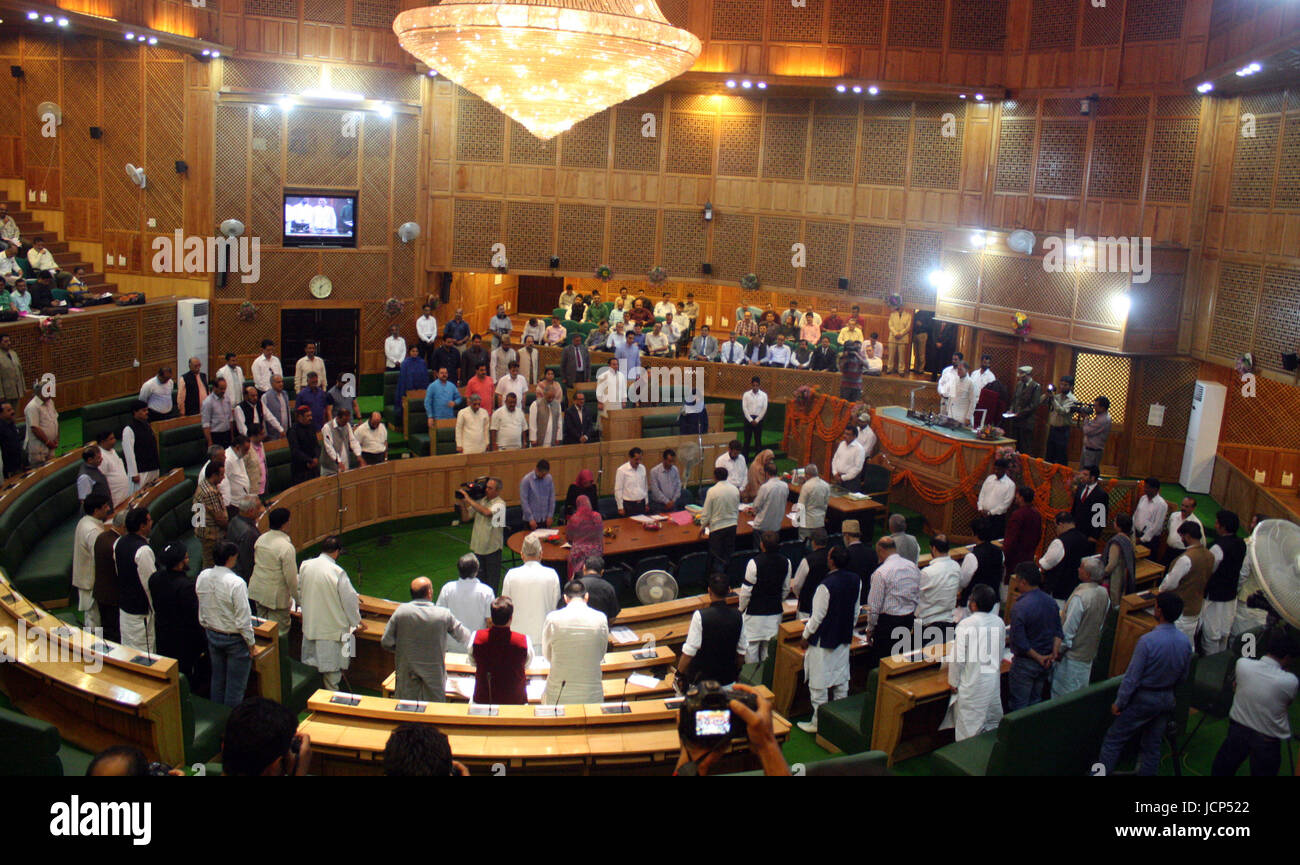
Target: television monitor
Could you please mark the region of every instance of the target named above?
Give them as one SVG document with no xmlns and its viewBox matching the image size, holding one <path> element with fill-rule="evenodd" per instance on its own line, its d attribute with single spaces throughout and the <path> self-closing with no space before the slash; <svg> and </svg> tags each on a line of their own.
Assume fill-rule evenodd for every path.
<svg viewBox="0 0 1300 865">
<path fill-rule="evenodd" d="M 357 196 L 355 192 L 290 191 L 284 192 L 283 205 L 284 230 L 283 247 L 319 246 L 324 247 L 356 247 L 356 218 Z"/>
</svg>

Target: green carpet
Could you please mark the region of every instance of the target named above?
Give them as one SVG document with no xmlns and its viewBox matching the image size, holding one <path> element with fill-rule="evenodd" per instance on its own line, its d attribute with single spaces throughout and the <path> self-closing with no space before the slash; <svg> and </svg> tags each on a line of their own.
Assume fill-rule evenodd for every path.
<svg viewBox="0 0 1300 865">
<path fill-rule="evenodd" d="M 344 551 L 339 563 L 348 571 L 359 593 L 400 601 L 409 600 L 409 584 L 415 577 L 426 576 L 433 582 L 435 597 L 443 584 L 457 579 L 457 559 L 468 551 L 470 527 L 466 524 L 457 527 L 445 526 L 378 536 L 351 542 L 347 536 L 343 537 Z"/>
</svg>

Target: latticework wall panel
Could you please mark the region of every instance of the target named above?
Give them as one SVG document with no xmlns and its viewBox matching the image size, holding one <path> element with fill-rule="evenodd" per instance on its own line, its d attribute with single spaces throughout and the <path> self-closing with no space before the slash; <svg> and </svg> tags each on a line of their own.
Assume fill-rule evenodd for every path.
<svg viewBox="0 0 1300 865">
<path fill-rule="evenodd" d="M 1194 119 L 1170 119 L 1160 118 L 1155 121 L 1146 193 L 1147 200 L 1154 202 L 1186 202 L 1190 200 L 1192 181 L 1195 165 L 1195 155 L 1199 123 Z"/>
<path fill-rule="evenodd" d="M 857 150 L 857 130 L 858 122 L 856 117 L 815 116 L 813 122 L 813 143 L 809 179 L 816 182 L 852 183 L 854 178 L 855 158 Z"/>
<path fill-rule="evenodd" d="M 391 29 L 394 19 L 402 8 L 400 0 L 352 0 L 352 22 L 353 26 L 371 27 L 379 29 Z"/>
<path fill-rule="evenodd" d="M 1150 100 L 1148 96 L 1127 96 L 1121 97 L 1110 96 L 1101 98 L 1097 101 L 1092 116 L 1099 118 L 1107 118 L 1120 116 L 1141 117 L 1145 118 L 1149 114 Z"/>
<path fill-rule="evenodd" d="M 1090 47 L 1116 44 L 1120 42 L 1122 36 L 1125 4 L 1121 2 L 1110 2 L 1100 6 L 1090 2 L 1085 8 L 1080 36 L 1080 45 Z"/>
<path fill-rule="evenodd" d="M 746 274 L 753 271 L 755 217 L 727 212 L 715 213 L 712 231 L 712 251 L 711 255 L 714 274 L 719 280 L 737 281 Z"/>
<path fill-rule="evenodd" d="M 1256 115 L 1269 114 L 1276 114 L 1282 112 L 1285 106 L 1285 93 L 1279 89 L 1265 92 L 1243 95 L 1240 99 L 1240 110 L 1242 114 L 1249 113 Z"/>
<path fill-rule="evenodd" d="M 714 0 L 712 7 L 712 19 L 711 38 L 715 41 L 744 41 L 757 42 L 762 40 L 765 0 Z"/>
<path fill-rule="evenodd" d="M 1124 317 L 1117 315 L 1113 301 L 1116 296 L 1126 294 L 1130 276 L 1126 273 L 1112 273 L 1080 272 L 1077 281 L 1077 299 L 1074 319 L 1117 329 L 1123 325 Z"/>
<path fill-rule="evenodd" d="M 168 169 L 185 155 L 185 144 L 183 139 L 185 108 L 184 64 L 176 62 L 148 62 L 146 72 L 146 108 L 145 165 L 156 166 L 150 175 L 145 197 L 148 203 L 149 217 L 156 219 L 155 231 L 171 232 L 183 226 L 185 186 L 181 174 Z"/>
<path fill-rule="evenodd" d="M 1262 267 L 1222 261 L 1219 270 L 1209 342 L 1210 352 L 1225 357 L 1235 357 L 1250 350 L 1257 308 Z"/>
<path fill-rule="evenodd" d="M 792 245 L 800 241 L 800 220 L 770 217 L 760 217 L 758 221 L 758 238 L 755 271 L 764 286 L 793 287 L 795 283 L 795 270 L 792 265 Z"/>
<path fill-rule="evenodd" d="M 1292 268 L 1267 267 L 1264 272 L 1258 314 L 1258 320 L 1266 325 L 1255 330 L 1254 359 L 1260 367 L 1275 370 L 1282 370 L 1281 357 L 1284 353 L 1294 353 L 1300 345 L 1300 270 Z"/>
<path fill-rule="evenodd" d="M 930 272 L 940 267 L 942 259 L 942 232 L 914 229 L 908 229 L 905 234 L 900 284 L 901 293 L 904 303 L 932 305 L 935 299 L 935 291 L 928 278 Z"/>
<path fill-rule="evenodd" d="M 1280 124 L 1278 117 L 1256 117 L 1255 137 L 1236 136 L 1230 184 L 1229 203 L 1234 206 L 1247 207 L 1269 207 L 1273 184 L 1275 179 L 1276 157 L 1279 138 Z"/>
<path fill-rule="evenodd" d="M 1063 98 L 1046 98 L 1041 100 L 1042 116 L 1046 117 L 1079 119 L 1079 99 Z"/>
<path fill-rule="evenodd" d="M 146 372 L 152 372 L 157 365 L 174 366 L 177 352 L 177 329 L 175 309 L 171 305 L 147 307 L 141 311 L 141 337 L 140 358 L 142 366 Z"/>
<path fill-rule="evenodd" d="M 1201 97 L 1186 95 L 1164 95 L 1157 98 L 1157 117 L 1187 117 L 1196 118 L 1200 116 Z"/>
<path fill-rule="evenodd" d="M 1184 8 L 1184 0 L 1126 0 L 1125 40 L 1133 42 L 1175 40 L 1181 35 Z"/>
<path fill-rule="evenodd" d="M 96 80 L 97 64 L 93 61 L 75 61 L 65 60 L 62 67 L 63 93 L 61 104 L 64 130 L 82 129 L 98 124 L 97 89 L 88 83 Z M 63 186 L 65 195 L 72 197 L 99 198 L 99 148 L 71 146 L 63 149 Z M 92 48 L 96 41 L 90 40 Z"/>
<path fill-rule="evenodd" d="M 249 224 L 248 206 L 245 194 L 248 153 L 248 113 L 250 109 L 244 106 L 219 105 L 214 108 L 215 143 L 214 150 L 214 214 L 217 222 L 232 217 Z"/>
<path fill-rule="evenodd" d="M 1029 49 L 1033 51 L 1072 49 L 1075 41 L 1078 4 L 1056 0 L 1033 0 L 1030 21 Z"/>
<path fill-rule="evenodd" d="M 955 118 L 952 129 L 941 119 L 918 119 L 914 123 L 911 176 L 910 183 L 911 187 L 941 189 L 957 189 L 959 183 L 964 135 L 964 121 Z M 953 131 L 954 135 L 944 135 L 945 131 Z"/>
<path fill-rule="evenodd" d="M 599 206 L 563 204 L 559 205 L 556 255 L 560 256 L 562 266 L 567 270 L 593 270 L 603 262 L 605 233 L 605 208 Z"/>
<path fill-rule="evenodd" d="M 669 93 L 671 101 L 671 110 L 675 112 L 681 111 L 693 113 L 715 114 L 717 110 L 718 97 L 698 93 L 678 92 Z"/>
<path fill-rule="evenodd" d="M 721 121 L 718 174 L 724 176 L 741 176 L 752 177 L 757 176 L 762 130 L 762 121 L 760 117 L 738 116 L 723 116 Z"/>
<path fill-rule="evenodd" d="M 420 296 L 423 280 L 418 280 L 415 271 L 416 256 L 414 243 L 394 245 L 390 258 L 390 263 L 392 294 L 399 297 Z M 412 338 L 408 336 L 408 345 Z M 413 318 L 416 313 L 412 312 Z"/>
<path fill-rule="evenodd" d="M 555 217 L 555 205 L 548 203 L 534 203 L 509 200 L 506 207 L 506 238 L 507 256 L 511 267 L 523 270 L 539 270 L 547 267 L 554 248 L 553 228 Z"/>
<path fill-rule="evenodd" d="M 613 207 L 611 211 L 610 265 L 616 273 L 639 275 L 645 274 L 655 266 L 655 256 L 658 218 L 656 209 L 651 208 Z"/>
<path fill-rule="evenodd" d="M 998 150 L 995 179 L 995 190 L 1001 192 L 1028 192 L 1034 163 L 1036 122 L 1032 120 L 1013 120 L 1003 119 L 999 131 Z"/>
<path fill-rule="evenodd" d="M 560 144 L 561 164 L 568 167 L 589 168 L 607 168 L 609 160 L 609 148 L 611 111 L 606 110 L 581 121 L 560 136 Z"/>
<path fill-rule="evenodd" d="M 847 276 L 847 257 L 851 226 L 845 223 L 818 222 L 810 221 L 805 225 L 804 241 L 807 248 L 807 267 L 802 276 L 801 290 L 827 293 L 838 290 L 838 279 Z"/>
<path fill-rule="evenodd" d="M 250 323 L 238 319 L 239 302 L 218 302 L 212 306 L 211 324 L 213 333 L 219 335 L 220 345 L 214 347 L 214 351 L 224 352 L 228 351 L 246 355 L 259 353 L 261 339 L 279 339 L 281 305 L 276 303 L 257 303 L 257 315 Z M 286 370 L 287 376 L 292 374 L 290 370 Z M 334 370 L 326 368 L 332 374 Z M 291 360 L 287 365 L 293 365 Z"/>
<path fill-rule="evenodd" d="M 141 193 L 120 167 L 128 163 L 137 164 L 142 161 L 139 146 L 138 130 L 141 125 L 141 62 L 136 61 L 103 63 L 101 68 L 103 97 L 105 104 L 113 106 L 111 116 L 105 116 L 106 132 L 103 142 L 104 165 L 110 169 L 103 172 L 103 197 L 102 208 L 104 229 L 139 232 L 141 225 L 139 209 Z M 155 176 L 168 168 L 165 163 L 154 171 Z"/>
<path fill-rule="evenodd" d="M 856 224 L 853 231 L 851 289 L 853 296 L 882 301 L 898 289 L 899 265 L 902 240 L 902 230 L 896 227 L 864 224 Z"/>
<path fill-rule="evenodd" d="M 396 147 L 393 152 L 393 209 L 395 226 L 407 221 L 420 221 L 421 213 L 417 201 L 419 163 L 416 157 L 419 151 L 420 133 L 419 118 L 404 116 L 394 118 Z"/>
<path fill-rule="evenodd" d="M 830 44 L 880 45 L 885 5 L 885 0 L 830 0 Z"/>
<path fill-rule="evenodd" d="M 135 361 L 139 359 L 141 353 L 139 345 L 138 311 L 134 310 L 120 313 L 107 313 L 98 317 L 98 348 L 96 353 L 99 373 L 132 368 Z M 173 321 L 172 328 L 176 327 Z"/>
<path fill-rule="evenodd" d="M 281 169 L 283 121 L 281 113 L 253 111 L 252 132 L 254 147 L 250 155 L 251 183 L 250 219 L 247 225 L 249 236 L 261 236 L 263 248 L 269 244 L 278 246 L 282 243 L 283 215 L 282 189 L 284 185 Z M 258 141 L 264 142 L 265 148 L 260 150 L 256 146 Z"/>
<path fill-rule="evenodd" d="M 243 11 L 246 15 L 255 15 L 280 18 L 293 19 L 298 17 L 297 0 L 244 0 Z"/>
<path fill-rule="evenodd" d="M 456 134 L 457 161 L 502 162 L 504 147 L 505 116 L 496 108 L 468 92 L 458 89 L 456 104 L 457 117 Z"/>
<path fill-rule="evenodd" d="M 1109 412 L 1114 425 L 1123 426 L 1125 419 L 1128 386 L 1131 380 L 1132 359 L 1126 357 L 1081 352 L 1076 355 L 1074 394 L 1080 402 L 1091 402 L 1104 394 L 1110 401 Z"/>
<path fill-rule="evenodd" d="M 1089 198 L 1098 197 L 1137 199 L 1140 194 L 1144 153 L 1146 145 L 1146 123 L 1144 119 L 1098 121 L 1095 125 L 1089 175 Z"/>
<path fill-rule="evenodd" d="M 1001 52 L 1005 45 L 1008 0 L 951 0 L 948 44 L 950 49 Z"/>
<path fill-rule="evenodd" d="M 50 369 L 55 375 L 57 380 L 75 380 L 93 375 L 96 346 L 95 334 L 96 322 L 93 317 L 80 317 L 73 315 L 65 317 L 59 336 L 52 342 L 48 344 L 48 353 L 50 360 Z"/>
<path fill-rule="evenodd" d="M 344 3 L 340 3 L 335 0 L 303 0 L 303 14 L 304 20 L 309 21 L 342 25 L 346 23 L 346 11 Z"/>
<path fill-rule="evenodd" d="M 775 114 L 795 115 L 806 118 L 812 105 L 812 101 L 808 99 L 799 97 L 771 97 L 766 100 L 765 107 L 766 113 L 770 115 Z"/>
<path fill-rule="evenodd" d="M 1195 382 L 1198 376 L 1199 366 L 1197 361 L 1150 357 L 1140 359 L 1136 405 L 1140 409 L 1135 419 L 1136 431 L 1140 434 L 1160 436 L 1165 435 L 1181 436 L 1188 427 Z M 1154 404 L 1164 405 L 1165 409 L 1162 427 L 1154 427 L 1147 424 L 1148 416 L 1145 408 Z"/>
<path fill-rule="evenodd" d="M 301 110 L 287 114 L 288 134 L 286 166 L 288 183 L 293 185 L 356 188 L 358 179 L 358 147 L 362 115 L 350 117 L 348 112 Z M 346 137 L 343 133 L 345 123 L 356 123 L 356 135 Z"/>
<path fill-rule="evenodd" d="M 826 0 L 806 0 L 804 5 L 796 6 L 792 3 L 776 2 L 772 4 L 769 22 L 768 38 L 772 41 L 802 43 L 822 43 L 822 25 L 826 9 Z"/>
<path fill-rule="evenodd" d="M 712 173 L 713 140 L 715 117 L 672 111 L 668 134 L 668 150 L 666 170 L 672 173 L 699 175 L 708 175 Z M 674 94 L 674 106 L 678 100 Z"/>
<path fill-rule="evenodd" d="M 364 246 L 384 245 L 399 223 L 389 218 L 389 177 L 391 141 L 391 127 L 385 123 L 372 121 L 373 115 L 367 115 L 359 126 L 359 133 L 362 137 L 362 165 L 359 207 L 364 207 L 364 213 L 359 221 L 359 243 Z"/>
<path fill-rule="evenodd" d="M 501 221 L 503 208 L 501 201 L 487 201 L 458 198 L 454 201 L 453 252 L 452 263 L 455 267 L 473 271 L 484 270 L 490 268 L 492 244 L 504 241 Z M 509 250 L 507 246 L 507 259 L 509 259 Z"/>
<path fill-rule="evenodd" d="M 535 137 L 524 127 L 515 120 L 507 118 L 509 129 L 509 161 L 514 164 L 555 166 L 558 149 L 558 137 L 543 141 Z"/>
<path fill-rule="evenodd" d="M 321 252 L 320 272 L 331 279 L 334 289 L 332 297 L 341 300 L 360 300 L 373 299 L 375 285 L 382 285 L 387 276 L 388 256 L 381 252 L 369 253 L 349 251 L 326 251 Z"/>
<path fill-rule="evenodd" d="M 707 235 L 698 210 L 665 210 L 663 214 L 663 234 L 661 266 L 673 277 L 684 278 L 699 274 L 707 252 Z"/>
<path fill-rule="evenodd" d="M 659 0 L 658 5 L 667 20 L 675 26 L 684 29 L 688 29 L 690 0 Z"/>
<path fill-rule="evenodd" d="M 1033 269 L 1041 269 L 1038 261 L 1017 256 L 1006 256 L 987 254 L 983 255 L 980 288 L 980 304 L 1019 309 L 1027 293 L 1027 276 Z"/>
<path fill-rule="evenodd" d="M 978 285 L 980 270 L 980 254 L 968 252 L 950 252 L 945 255 L 944 269 L 952 275 L 952 284 L 944 293 L 944 299 L 972 303 L 978 300 Z"/>
<path fill-rule="evenodd" d="M 1035 193 L 1076 196 L 1081 193 L 1087 134 L 1087 123 L 1043 121 L 1038 148 Z"/>
<path fill-rule="evenodd" d="M 317 86 L 320 75 L 320 66 L 316 64 L 301 64 L 231 58 L 223 58 L 221 65 L 223 86 L 230 89 L 272 93 L 295 92 Z"/>
<path fill-rule="evenodd" d="M 1025 277 L 1025 294 L 1017 308 L 1029 313 L 1045 314 L 1067 319 L 1071 317 L 1075 299 L 1076 285 L 1076 275 L 1068 272 L 1044 271 L 1041 260 L 1026 258 L 1023 270 Z"/>
<path fill-rule="evenodd" d="M 890 186 L 902 186 L 906 176 L 908 145 L 908 122 L 904 120 L 883 119 L 869 116 L 863 119 L 862 125 L 858 182 L 864 184 Z"/>
<path fill-rule="evenodd" d="M 887 43 L 890 47 L 899 47 L 937 50 L 943 47 L 943 29 L 941 25 L 945 14 L 945 0 L 892 0 L 889 7 Z"/>
<path fill-rule="evenodd" d="M 256 302 L 266 299 L 276 300 L 303 299 L 309 298 L 308 287 L 311 277 L 318 273 L 319 255 L 316 251 L 308 252 L 295 250 L 263 249 L 261 255 L 261 273 L 258 283 L 245 286 L 240 280 L 228 281 L 228 291 L 219 293 L 221 297 L 250 297 Z"/>
<path fill-rule="evenodd" d="M 1130 307 L 1128 317 L 1131 329 L 1144 328 L 1154 330 L 1168 330 L 1175 326 L 1182 307 L 1184 274 L 1151 274 L 1147 283 L 1133 283 L 1129 285 Z"/>
<path fill-rule="evenodd" d="M 1300 427 L 1290 423 L 1261 423 L 1261 417 L 1291 418 L 1300 414 L 1300 390 L 1288 382 L 1280 382 L 1261 377 L 1256 379 L 1256 390 L 1254 396 L 1245 396 L 1240 386 L 1227 386 L 1227 399 L 1223 413 L 1223 427 L 1220 437 L 1221 442 L 1300 451 Z"/>
<path fill-rule="evenodd" d="M 1291 111 L 1286 116 L 1286 124 L 1281 137 L 1281 155 L 1274 195 L 1274 208 L 1293 209 L 1300 208 L 1300 112 Z"/>
<path fill-rule="evenodd" d="M 655 134 L 652 138 L 642 134 L 645 124 L 642 117 L 646 110 L 621 107 L 615 112 L 613 166 L 617 170 L 655 172 L 659 171 L 662 138 L 660 129 L 664 115 L 662 111 L 654 112 Z"/>
<path fill-rule="evenodd" d="M 43 120 L 38 110 L 39 104 L 44 101 L 56 101 L 59 90 L 59 64 L 57 60 L 38 60 L 24 58 L 23 66 L 25 77 L 23 89 L 23 104 L 20 117 L 11 118 L 10 124 L 20 127 L 14 131 L 22 134 L 25 164 L 30 167 L 43 166 L 57 166 L 60 137 L 47 137 L 42 135 Z M 138 62 L 135 66 L 136 80 L 138 84 Z M 132 104 L 138 113 L 138 101 Z M 37 43 L 29 39 L 29 46 Z"/>
<path fill-rule="evenodd" d="M 762 177 L 770 178 L 802 180 L 805 176 L 808 123 L 808 117 L 769 115 L 764 119 L 764 139 Z"/>
</svg>

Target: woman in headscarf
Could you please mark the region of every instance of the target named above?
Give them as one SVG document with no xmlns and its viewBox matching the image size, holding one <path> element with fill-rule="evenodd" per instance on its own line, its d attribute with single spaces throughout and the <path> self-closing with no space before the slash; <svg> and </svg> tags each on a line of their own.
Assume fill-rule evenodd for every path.
<svg viewBox="0 0 1300 865">
<path fill-rule="evenodd" d="M 741 493 L 741 502 L 753 502 L 759 489 L 766 480 L 763 467 L 766 463 L 775 461 L 774 452 L 770 449 L 765 449 L 758 454 L 749 468 L 747 482 Z"/>
<path fill-rule="evenodd" d="M 572 579 L 582 573 L 583 565 L 590 555 L 603 555 L 603 521 L 601 515 L 591 507 L 591 501 L 587 495 L 578 495 L 576 499 L 576 510 L 568 519 L 565 526 L 565 538 L 571 546 L 568 562 L 568 578 Z"/>
<path fill-rule="evenodd" d="M 581 497 L 586 497 L 589 502 L 598 502 L 598 494 L 592 471 L 588 469 L 582 469 L 576 477 L 575 482 L 570 485 L 566 497 L 563 512 L 566 519 L 576 512 L 577 500 Z"/>
<path fill-rule="evenodd" d="M 396 387 L 395 410 L 396 421 L 400 424 L 402 420 L 404 397 L 407 392 L 427 389 L 430 383 L 429 371 L 426 363 L 420 354 L 420 348 L 417 343 L 409 349 L 407 357 L 403 360 L 399 369 L 399 375 Z"/>
</svg>

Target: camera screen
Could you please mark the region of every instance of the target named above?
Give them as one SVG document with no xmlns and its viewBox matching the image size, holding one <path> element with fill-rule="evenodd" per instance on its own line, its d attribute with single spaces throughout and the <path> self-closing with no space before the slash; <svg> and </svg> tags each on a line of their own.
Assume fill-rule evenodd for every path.
<svg viewBox="0 0 1300 865">
<path fill-rule="evenodd" d="M 695 736 L 724 736 L 730 734 L 730 717 L 731 713 L 729 709 L 720 710 L 697 710 L 695 720 Z"/>
</svg>

